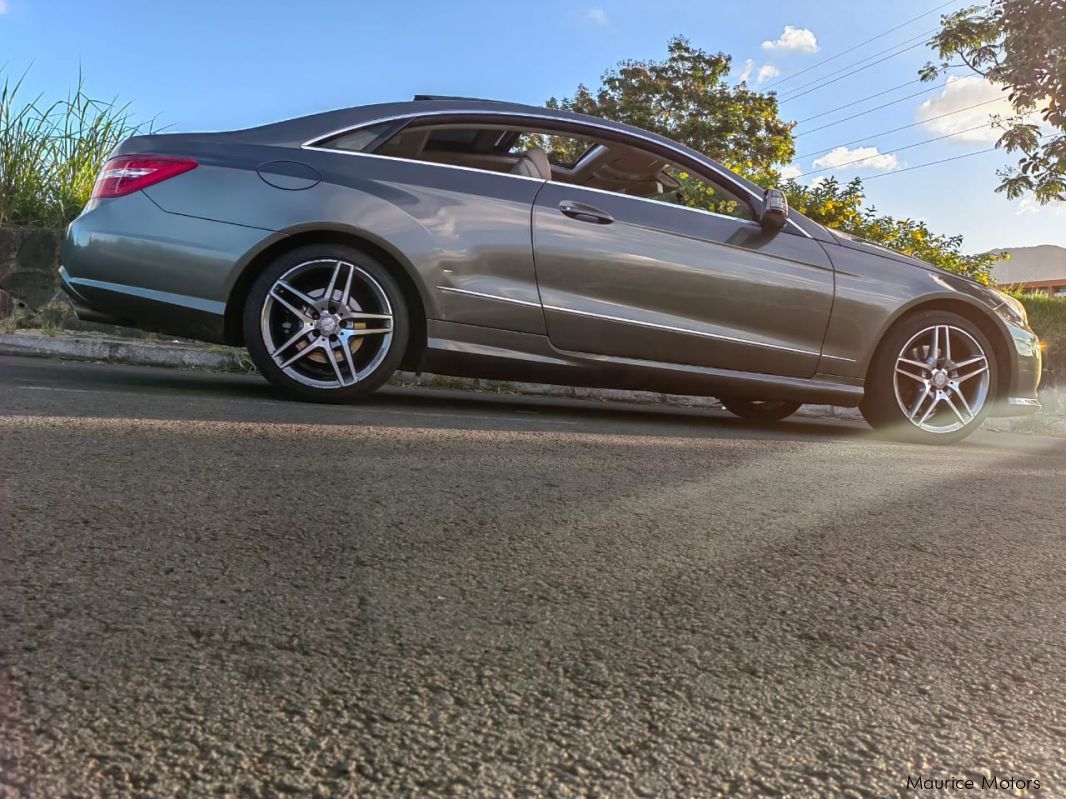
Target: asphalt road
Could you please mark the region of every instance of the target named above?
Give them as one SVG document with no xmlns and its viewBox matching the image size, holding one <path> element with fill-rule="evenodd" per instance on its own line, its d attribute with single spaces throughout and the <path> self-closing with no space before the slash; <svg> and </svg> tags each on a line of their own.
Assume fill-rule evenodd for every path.
<svg viewBox="0 0 1066 799">
<path fill-rule="evenodd" d="M 1061 440 L 984 432 L 953 448 L 925 448 L 877 440 L 862 426 L 806 420 L 759 429 L 721 413 L 395 389 L 362 406 L 331 407 L 281 401 L 257 378 L 0 358 L 0 796 L 597 796 L 896 796 L 912 777 L 1040 780 L 1035 796 L 1066 796 L 1066 444 Z"/>
</svg>

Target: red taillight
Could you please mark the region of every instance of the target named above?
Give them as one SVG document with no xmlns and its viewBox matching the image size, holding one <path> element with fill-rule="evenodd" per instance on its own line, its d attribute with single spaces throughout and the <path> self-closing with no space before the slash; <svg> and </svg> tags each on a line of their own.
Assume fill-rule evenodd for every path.
<svg viewBox="0 0 1066 799">
<path fill-rule="evenodd" d="M 197 167 L 197 162 L 193 159 L 159 156 L 118 156 L 106 162 L 95 182 L 90 199 L 111 198 L 126 195 L 168 179 Z"/>
</svg>

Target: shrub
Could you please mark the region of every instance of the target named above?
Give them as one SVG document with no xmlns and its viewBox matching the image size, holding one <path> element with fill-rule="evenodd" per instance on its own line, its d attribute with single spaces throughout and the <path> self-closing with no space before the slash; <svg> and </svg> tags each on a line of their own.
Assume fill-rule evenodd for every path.
<svg viewBox="0 0 1066 799">
<path fill-rule="evenodd" d="M 1032 328 L 1040 338 L 1044 347 L 1045 367 L 1049 374 L 1050 381 L 1060 386 L 1066 384 L 1066 298 L 1054 298 L 1041 294 L 1016 294 L 1026 307 Z"/>
<path fill-rule="evenodd" d="M 78 83 L 65 99 L 44 105 L 40 96 L 25 103 L 20 96 L 22 79 L 15 81 L 5 77 L 0 87 L 0 223 L 53 226 L 61 226 L 76 216 L 87 201 L 96 175 L 109 154 L 121 141 L 151 127 L 133 122 L 128 105 L 93 99 L 85 93 L 83 77 L 79 75 Z"/>
</svg>

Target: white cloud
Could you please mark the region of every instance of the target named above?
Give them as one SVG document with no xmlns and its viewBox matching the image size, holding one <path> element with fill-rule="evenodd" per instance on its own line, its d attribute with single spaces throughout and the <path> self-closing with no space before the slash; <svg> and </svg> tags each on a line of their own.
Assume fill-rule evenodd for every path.
<svg viewBox="0 0 1066 799">
<path fill-rule="evenodd" d="M 953 141 L 971 144 L 975 143 L 994 144 L 1004 131 L 991 125 L 992 116 L 1011 117 L 1014 113 L 1006 92 L 1000 87 L 978 76 L 950 76 L 943 90 L 939 95 L 921 104 L 918 109 L 917 120 L 930 132 L 936 135 L 953 135 Z M 1040 124 L 1039 114 L 1033 114 L 1026 120 Z M 980 104 L 976 109 L 970 107 Z M 946 114 L 952 115 L 937 118 Z"/>
<path fill-rule="evenodd" d="M 756 82 L 759 86 L 766 81 L 779 76 L 781 73 L 779 69 L 772 65 L 768 64 L 763 66 L 757 71 Z"/>
<path fill-rule="evenodd" d="M 743 67 L 740 72 L 738 82 L 742 83 L 746 83 L 749 79 L 754 68 L 754 60 L 749 58 L 745 62 Z M 1 3 L 4 0 L 0 0 Z"/>
<path fill-rule="evenodd" d="M 760 67 L 756 71 L 754 60 L 749 58 L 745 62 L 738 75 L 738 83 L 750 83 L 754 71 L 755 75 L 755 84 L 760 85 L 769 80 L 781 74 L 779 69 L 773 65 L 767 64 Z"/>
<path fill-rule="evenodd" d="M 812 169 L 833 168 L 847 168 L 855 171 L 869 169 L 880 171 L 894 171 L 902 166 L 894 154 L 880 154 L 877 147 L 860 147 L 853 149 L 842 146 L 834 149 L 825 155 L 813 161 Z"/>
<path fill-rule="evenodd" d="M 761 44 L 763 49 L 773 51 L 792 51 L 811 54 L 819 52 L 819 48 L 815 35 L 811 30 L 804 28 L 797 28 L 793 26 L 785 26 L 782 35 L 775 41 L 765 41 Z"/>
<path fill-rule="evenodd" d="M 1038 215 L 1052 217 L 1061 217 L 1066 218 L 1066 202 L 1060 201 L 1053 201 L 1045 205 L 1040 205 L 1032 195 L 1026 195 L 1017 204 L 1015 210 L 1015 214 L 1020 216 L 1025 215 Z"/>
<path fill-rule="evenodd" d="M 6 13 L 7 9 L 7 0 L 0 0 L 0 14 Z"/>
<path fill-rule="evenodd" d="M 782 180 L 786 180 L 798 178 L 803 172 L 801 168 L 793 164 L 790 164 L 780 169 L 780 173 Z"/>
<path fill-rule="evenodd" d="M 586 11 L 583 17 L 585 20 L 599 26 L 606 26 L 608 23 L 608 18 L 606 12 L 601 7 L 592 7 Z"/>
</svg>

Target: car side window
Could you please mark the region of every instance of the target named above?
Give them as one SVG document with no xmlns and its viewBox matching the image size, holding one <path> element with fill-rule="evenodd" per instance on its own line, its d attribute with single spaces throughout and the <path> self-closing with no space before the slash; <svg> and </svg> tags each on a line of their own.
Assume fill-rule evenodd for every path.
<svg viewBox="0 0 1066 799">
<path fill-rule="evenodd" d="M 381 123 L 342 134 L 325 143 L 331 149 L 370 153 L 408 160 L 450 165 L 499 173 L 521 173 L 521 162 L 526 154 L 535 149 L 543 151 L 547 158 L 545 179 L 714 213 L 755 222 L 753 210 L 746 197 L 713 180 L 646 149 L 637 142 L 605 139 L 579 132 L 496 124 L 472 124 L 410 125 L 398 131 L 389 123 Z"/>
<path fill-rule="evenodd" d="M 534 141 L 529 136 L 527 143 L 539 145 L 553 156 L 553 180 L 604 191 L 696 209 L 754 222 L 756 217 L 746 195 L 733 190 L 724 184 L 698 174 L 689 168 L 673 162 L 634 143 L 603 139 L 580 139 L 564 136 L 536 134 L 542 141 Z"/>
<path fill-rule="evenodd" d="M 680 166 L 671 165 L 664 168 L 661 175 L 669 180 L 668 186 L 661 192 L 649 198 L 669 203 L 706 211 L 749 221 L 756 221 L 752 209 L 747 200 L 719 184 L 707 180 Z"/>
<path fill-rule="evenodd" d="M 550 163 L 571 170 L 594 145 L 588 140 L 571 135 L 565 135 L 556 133 L 534 132 L 524 132 L 512 144 L 509 151 L 510 155 L 517 155 L 535 147 L 543 149 L 547 155 Z"/>
<path fill-rule="evenodd" d="M 334 149 L 352 152 L 364 152 L 392 127 L 389 123 L 379 124 L 361 128 L 339 136 L 326 142 L 324 146 Z"/>
<path fill-rule="evenodd" d="M 375 154 L 439 164 L 447 164 L 504 173 L 512 172 L 525 154 L 535 148 L 543 150 L 551 166 L 569 170 L 591 147 L 591 142 L 576 136 L 503 125 L 488 125 L 480 126 L 447 124 L 438 126 L 412 125 L 400 131 L 374 149 Z"/>
</svg>

